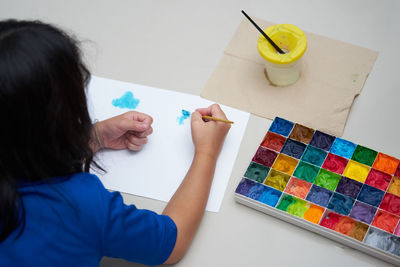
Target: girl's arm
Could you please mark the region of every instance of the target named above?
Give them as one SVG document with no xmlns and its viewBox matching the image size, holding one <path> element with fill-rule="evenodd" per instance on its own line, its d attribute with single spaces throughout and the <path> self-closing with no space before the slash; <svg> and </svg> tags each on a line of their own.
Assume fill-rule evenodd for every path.
<svg viewBox="0 0 400 267">
<path fill-rule="evenodd" d="M 206 206 L 214 174 L 217 159 L 221 150 L 226 135 L 230 128 L 229 124 L 215 121 L 203 122 L 201 115 L 207 115 L 223 119 L 227 119 L 219 105 L 214 104 L 208 108 L 195 110 L 197 111 L 192 113 L 191 120 L 192 137 L 195 148 L 195 152 L 192 164 L 186 176 L 164 210 L 163 214 L 170 216 L 175 223 L 178 229 L 176 244 L 170 256 L 165 263 L 170 264 L 178 262 L 183 256 L 188 248 L 198 228 Z"/>
</svg>

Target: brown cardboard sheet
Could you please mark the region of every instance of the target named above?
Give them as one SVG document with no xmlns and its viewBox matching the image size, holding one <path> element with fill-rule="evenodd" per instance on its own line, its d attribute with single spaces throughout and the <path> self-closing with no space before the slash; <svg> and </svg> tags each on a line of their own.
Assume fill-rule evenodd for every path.
<svg viewBox="0 0 400 267">
<path fill-rule="evenodd" d="M 202 92 L 201 96 L 208 99 L 252 113 L 256 115 L 271 119 L 278 116 L 300 123 L 306 126 L 321 130 L 341 137 L 354 98 L 359 95 L 378 55 L 375 51 L 311 33 L 305 32 L 308 43 L 308 47 L 302 59 L 302 71 L 301 76 L 295 84 L 285 87 L 277 87 L 270 84 L 264 73 L 264 60 L 258 52 L 257 47 L 258 32 L 250 22 L 243 20 Z M 256 18 L 256 23 L 263 29 L 274 24 Z"/>
</svg>

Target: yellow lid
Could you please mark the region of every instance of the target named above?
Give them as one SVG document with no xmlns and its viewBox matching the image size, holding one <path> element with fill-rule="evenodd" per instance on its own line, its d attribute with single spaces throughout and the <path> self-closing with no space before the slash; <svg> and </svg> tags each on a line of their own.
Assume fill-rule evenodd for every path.
<svg viewBox="0 0 400 267">
<path fill-rule="evenodd" d="M 293 25 L 289 24 L 280 24 L 271 26 L 263 31 L 277 44 L 277 46 L 286 52 L 285 54 L 279 54 L 276 50 L 268 41 L 263 35 L 260 35 L 257 45 L 259 52 L 264 59 L 270 62 L 278 64 L 285 64 L 293 62 L 299 59 L 304 53 L 307 47 L 307 40 L 304 32 L 297 27 Z"/>
</svg>

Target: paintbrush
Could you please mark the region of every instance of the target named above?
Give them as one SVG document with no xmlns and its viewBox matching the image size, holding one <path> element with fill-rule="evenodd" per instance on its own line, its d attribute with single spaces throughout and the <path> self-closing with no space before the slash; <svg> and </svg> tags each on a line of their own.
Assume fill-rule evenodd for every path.
<svg viewBox="0 0 400 267">
<path fill-rule="evenodd" d="M 285 54 L 285 52 L 276 45 L 273 41 L 258 25 L 242 10 L 241 11 L 244 15 L 256 28 L 268 41 L 280 54 Z"/>
<path fill-rule="evenodd" d="M 233 124 L 235 122 L 231 121 L 222 119 L 218 118 L 217 118 L 210 116 L 203 115 L 202 118 L 208 120 L 219 121 L 221 122 Z"/>
</svg>

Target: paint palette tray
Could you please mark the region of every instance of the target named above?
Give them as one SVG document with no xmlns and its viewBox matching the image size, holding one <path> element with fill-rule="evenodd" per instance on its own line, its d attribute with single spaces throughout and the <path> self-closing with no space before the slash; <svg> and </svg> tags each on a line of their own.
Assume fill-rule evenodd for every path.
<svg viewBox="0 0 400 267">
<path fill-rule="evenodd" d="M 400 160 L 380 152 L 296 123 L 276 117 L 255 154 L 235 192 L 235 199 L 240 203 L 322 235 L 400 266 Z"/>
</svg>

